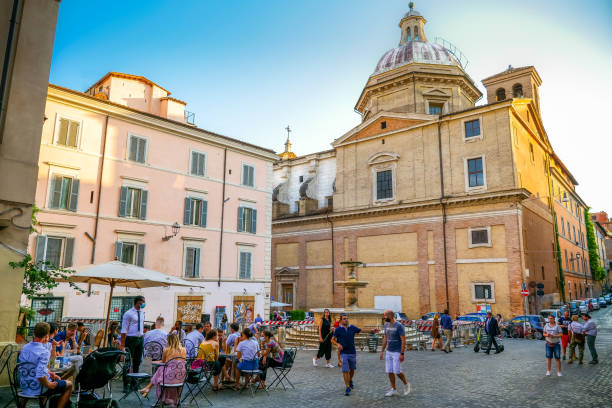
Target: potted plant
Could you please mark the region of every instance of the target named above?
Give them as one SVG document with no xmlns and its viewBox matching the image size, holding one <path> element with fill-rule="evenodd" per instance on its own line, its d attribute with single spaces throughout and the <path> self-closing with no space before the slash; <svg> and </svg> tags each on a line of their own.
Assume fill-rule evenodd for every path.
<svg viewBox="0 0 612 408">
<path fill-rule="evenodd" d="M 28 323 L 35 318 L 36 312 L 33 308 L 26 306 L 20 306 L 19 318 L 17 330 L 16 335 L 16 343 L 24 343 L 28 332 Z"/>
</svg>

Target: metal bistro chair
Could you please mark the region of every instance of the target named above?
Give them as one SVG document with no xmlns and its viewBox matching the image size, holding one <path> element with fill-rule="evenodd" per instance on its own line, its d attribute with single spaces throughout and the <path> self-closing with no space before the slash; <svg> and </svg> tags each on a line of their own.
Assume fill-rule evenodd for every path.
<svg viewBox="0 0 612 408">
<path fill-rule="evenodd" d="M 37 400 L 41 408 L 46 407 L 49 397 L 41 394 L 42 390 L 42 386 L 36 376 L 37 368 L 37 364 L 28 362 L 18 363 L 14 369 L 11 382 L 11 386 L 13 390 L 14 399 L 18 408 L 26 407 L 29 400 Z"/>
<path fill-rule="evenodd" d="M 183 344 L 186 350 L 186 358 L 189 359 L 195 359 L 197 355 L 199 345 L 196 345 L 195 343 L 188 339 L 184 339 Z"/>
<path fill-rule="evenodd" d="M 207 361 L 209 356 L 213 354 L 206 355 L 203 360 L 197 359 L 187 359 L 186 366 L 187 373 L 185 383 L 186 394 L 182 401 L 185 402 L 191 396 L 189 403 L 195 402 L 196 406 L 199 408 L 197 397 L 201 395 L 212 407 L 213 403 L 208 398 L 205 393 L 207 387 L 212 387 L 211 382 L 213 374 L 213 368 L 212 370 L 213 363 Z M 201 361 L 201 365 L 197 364 Z"/>
<path fill-rule="evenodd" d="M 6 370 L 9 381 L 10 388 L 12 393 L 12 398 L 3 407 L 6 408 L 11 405 L 11 403 L 16 400 L 16 396 L 14 384 L 14 371 L 17 365 L 20 351 L 11 347 L 11 351 L 7 353 L 5 362 L 4 363 L 4 369 Z"/>
<path fill-rule="evenodd" d="M 240 389 L 241 393 L 244 389 L 244 388 L 248 387 L 252 397 L 260 388 L 264 390 L 269 397 L 268 389 L 262 385 L 262 378 L 263 372 L 259 368 L 260 359 L 263 357 L 262 350 L 259 350 L 253 360 L 243 360 L 243 362 L 250 363 L 256 368 L 248 370 L 244 370 L 240 369 L 240 374 L 245 376 L 247 383 L 245 387 Z M 253 382 L 253 378 L 256 376 L 257 380 Z"/>
<path fill-rule="evenodd" d="M 13 352 L 13 346 L 9 344 L 4 347 L 4 348 L 0 354 L 0 375 L 3 373 L 7 365 L 12 352 Z"/>
<path fill-rule="evenodd" d="M 174 398 L 176 398 L 176 405 L 174 401 L 170 401 L 171 406 L 175 404 L 177 408 L 181 405 L 181 396 L 187 374 L 186 363 L 186 359 L 182 357 L 176 357 L 165 363 L 162 368 L 162 380 L 160 384 L 157 384 L 157 400 L 153 407 L 166 403 Z"/>
<path fill-rule="evenodd" d="M 162 366 L 162 363 L 156 363 L 156 361 L 161 361 L 162 359 L 164 348 L 165 348 L 163 344 L 157 341 L 150 341 L 144 344 L 144 352 L 142 356 L 151 358 L 152 362 L 152 373 L 154 374 L 158 368 Z"/>
<path fill-rule="evenodd" d="M 296 388 L 287 377 L 291 370 L 296 356 L 297 350 L 296 346 L 284 351 L 283 361 L 281 367 L 270 367 L 273 371 L 276 377 L 270 384 L 268 387 L 268 390 L 274 386 L 276 388 L 282 386 L 285 391 L 286 389 L 285 382 L 289 385 L 294 389 Z"/>
<path fill-rule="evenodd" d="M 151 379 L 151 374 L 146 373 L 142 372 L 138 373 L 134 373 L 130 372 L 132 365 L 131 355 L 128 348 L 126 346 L 125 351 L 124 362 L 122 368 L 122 374 L 124 385 L 124 394 L 119 401 L 121 401 L 133 393 L 136 394 L 137 397 L 141 406 L 143 407 L 142 398 L 139 392 L 140 385 L 142 381 Z"/>
</svg>

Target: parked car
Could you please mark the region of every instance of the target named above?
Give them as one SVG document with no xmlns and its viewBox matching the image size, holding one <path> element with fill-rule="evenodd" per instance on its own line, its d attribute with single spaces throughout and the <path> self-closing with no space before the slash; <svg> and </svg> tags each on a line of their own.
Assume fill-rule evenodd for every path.
<svg viewBox="0 0 612 408">
<path fill-rule="evenodd" d="M 595 298 L 591 298 L 590 300 L 594 310 L 599 310 L 600 308 L 600 306 L 598 300 Z"/>
<path fill-rule="evenodd" d="M 598 300 L 598 302 L 600 306 L 600 307 L 607 308 L 607 303 L 604 297 L 600 297 Z"/>
<path fill-rule="evenodd" d="M 539 340 L 543 339 L 544 318 L 540 315 L 520 315 L 512 318 L 507 327 L 509 331 L 509 328 L 514 325 L 519 325 L 521 326 L 525 323 L 529 323 L 534 331 L 534 338 Z"/>
<path fill-rule="evenodd" d="M 576 301 L 571 301 L 569 304 L 570 311 L 570 315 L 577 315 L 580 313 L 580 309 L 579 308 L 580 302 Z"/>
<path fill-rule="evenodd" d="M 587 301 L 583 300 L 579 301 L 579 310 L 580 314 L 587 313 L 589 312 Z"/>
<path fill-rule="evenodd" d="M 434 317 L 437 312 L 430 312 L 426 314 L 422 316 L 421 315 L 421 320 L 433 320 Z"/>
<path fill-rule="evenodd" d="M 401 312 L 395 312 L 394 315 L 395 320 L 401 321 L 404 320 L 410 320 L 405 313 Z"/>
<path fill-rule="evenodd" d="M 540 315 L 544 318 L 545 322 L 548 317 L 548 316 L 553 315 L 555 318 L 555 320 L 563 316 L 563 313 L 561 309 L 544 309 L 540 311 Z"/>
<path fill-rule="evenodd" d="M 481 323 L 486 321 L 486 314 L 474 313 L 464 315 L 460 316 L 455 320 L 460 321 L 473 322 L 477 323 Z"/>
<path fill-rule="evenodd" d="M 606 299 L 607 304 L 611 304 L 612 302 L 612 294 L 607 294 L 605 295 L 604 296 L 605 301 Z"/>
</svg>

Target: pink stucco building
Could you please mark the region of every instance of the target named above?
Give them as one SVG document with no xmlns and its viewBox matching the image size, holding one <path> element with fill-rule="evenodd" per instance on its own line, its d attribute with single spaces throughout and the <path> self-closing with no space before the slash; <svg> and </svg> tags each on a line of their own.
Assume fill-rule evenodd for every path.
<svg viewBox="0 0 612 408">
<path fill-rule="evenodd" d="M 40 154 L 36 204 L 39 208 L 37 234 L 31 235 L 30 252 L 33 257 L 66 267 L 78 268 L 91 263 L 97 264 L 117 259 L 169 274 L 206 283 L 204 288 L 148 289 L 141 291 L 119 288 L 114 296 L 111 314 L 116 319 L 138 293 L 147 296 L 147 321 L 161 314 L 169 325 L 173 320 L 200 321 L 201 314 L 210 314 L 211 320 L 221 316 L 217 307 L 223 307 L 231 321 L 234 307 L 241 304 L 264 316 L 269 312 L 272 164 L 277 158 L 273 151 L 195 127 L 183 102 L 169 96 L 170 92 L 144 77 L 110 72 L 84 93 L 53 85 L 49 86 Z M 35 308 L 52 313 L 38 318 L 52 320 L 64 316 L 102 317 L 105 311 L 108 293 L 106 287 L 94 286 L 88 293 L 79 295 L 62 285 L 47 298 L 33 300 Z"/>
</svg>

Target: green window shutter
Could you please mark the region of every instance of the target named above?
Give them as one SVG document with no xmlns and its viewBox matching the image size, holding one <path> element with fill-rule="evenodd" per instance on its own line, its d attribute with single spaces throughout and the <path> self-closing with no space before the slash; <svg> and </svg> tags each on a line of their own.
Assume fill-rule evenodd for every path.
<svg viewBox="0 0 612 408">
<path fill-rule="evenodd" d="M 198 164 L 198 156 L 196 152 L 191 152 L 191 174 L 197 174 Z"/>
<path fill-rule="evenodd" d="M 148 191 L 146 190 L 141 190 L 140 215 L 140 219 L 144 220 L 146 219 L 147 207 L 148 195 Z"/>
<path fill-rule="evenodd" d="M 137 161 L 141 163 L 145 163 L 146 153 L 146 146 L 147 140 L 143 138 L 139 138 L 138 141 L 138 150 Z"/>
<path fill-rule="evenodd" d="M 202 227 L 206 227 L 207 207 L 207 201 L 203 200 L 202 199 L 202 204 L 200 210 L 200 226 Z"/>
<path fill-rule="evenodd" d="M 137 266 L 143 267 L 144 265 L 145 249 L 146 245 L 144 244 L 137 244 L 136 263 Z"/>
<path fill-rule="evenodd" d="M 72 179 L 70 191 L 70 196 L 68 205 L 68 209 L 75 212 L 77 211 L 78 199 L 79 190 L 80 182 L 78 179 Z"/>
<path fill-rule="evenodd" d="M 239 279 L 245 279 L 246 271 L 246 252 L 240 252 L 239 261 Z"/>
<path fill-rule="evenodd" d="M 123 186 L 125 187 L 121 187 L 120 192 L 120 196 L 119 213 L 119 217 L 126 217 L 126 212 L 128 188 L 128 187 Z"/>
<path fill-rule="evenodd" d="M 199 154 L 199 174 L 203 176 L 205 175 L 206 161 L 206 155 L 202 154 Z"/>
<path fill-rule="evenodd" d="M 194 248 L 189 248 L 189 246 L 186 250 L 185 265 L 185 269 L 184 276 L 187 277 L 193 277 L 194 271 Z"/>
<path fill-rule="evenodd" d="M 36 244 L 36 248 L 35 261 L 36 263 L 45 261 L 46 256 L 45 256 L 47 241 L 47 236 L 45 235 L 38 235 L 37 237 Z"/>
<path fill-rule="evenodd" d="M 250 232 L 255 234 L 256 233 L 257 217 L 257 211 L 256 209 L 252 209 L 251 214 L 251 230 Z"/>
<path fill-rule="evenodd" d="M 138 141 L 136 137 L 130 136 L 128 159 L 132 161 L 137 161 L 137 157 Z"/>
<path fill-rule="evenodd" d="M 60 176 L 53 176 L 51 183 L 51 189 L 49 207 L 52 208 L 59 208 L 60 204 L 61 197 L 62 177 Z"/>
<path fill-rule="evenodd" d="M 64 268 L 68 268 L 73 266 L 74 247 L 75 239 L 73 238 L 67 238 L 65 241 L 64 249 L 63 262 L 63 266 Z"/>
<path fill-rule="evenodd" d="M 199 278 L 200 274 L 199 275 L 200 263 L 200 248 L 194 248 L 194 270 L 193 277 L 195 278 Z"/>
<path fill-rule="evenodd" d="M 243 207 L 239 207 L 238 210 L 238 216 L 237 231 L 239 232 L 243 232 L 244 230 L 244 225 L 243 221 L 244 217 L 244 209 Z"/>
<path fill-rule="evenodd" d="M 184 218 L 184 225 L 190 225 L 191 221 L 191 198 L 187 197 L 185 199 Z"/>
<path fill-rule="evenodd" d="M 116 260 L 120 261 L 122 260 L 122 256 L 123 242 L 119 241 L 117 241 L 115 245 L 115 256 Z"/>
<path fill-rule="evenodd" d="M 254 167 L 249 166 L 249 179 L 248 177 L 249 182 L 248 186 L 254 186 Z"/>
</svg>

